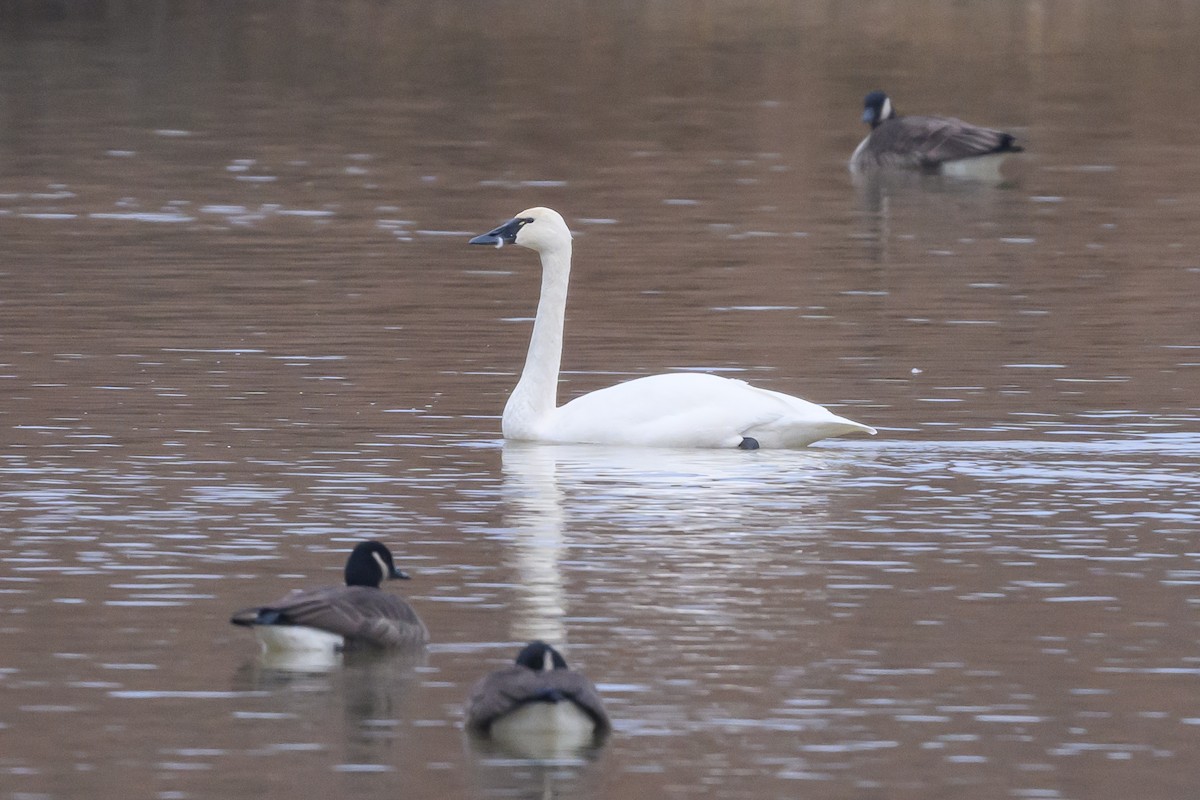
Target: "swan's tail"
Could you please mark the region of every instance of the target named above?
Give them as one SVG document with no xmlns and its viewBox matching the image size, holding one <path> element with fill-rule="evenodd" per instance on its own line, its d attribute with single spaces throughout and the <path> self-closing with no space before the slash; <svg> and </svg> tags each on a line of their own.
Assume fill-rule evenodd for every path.
<svg viewBox="0 0 1200 800">
<path fill-rule="evenodd" d="M 840 433 L 833 435 L 843 435 L 851 433 L 864 433 L 872 436 L 877 434 L 877 430 L 873 427 L 844 418 L 835 416 L 834 418 L 840 429 Z"/>
<path fill-rule="evenodd" d="M 821 422 L 814 426 L 810 425 L 810 435 L 816 435 L 807 444 L 820 439 L 842 436 L 850 434 L 861 433 L 873 436 L 877 434 L 876 428 L 842 417 L 831 414 L 829 420 Z"/>
<path fill-rule="evenodd" d="M 775 424 L 763 426 L 744 432 L 744 436 L 753 437 L 763 448 L 801 448 L 823 439 L 859 433 L 873 435 L 878 432 L 872 427 L 830 413 L 817 420 L 809 416 L 801 420 L 782 420 Z"/>
</svg>

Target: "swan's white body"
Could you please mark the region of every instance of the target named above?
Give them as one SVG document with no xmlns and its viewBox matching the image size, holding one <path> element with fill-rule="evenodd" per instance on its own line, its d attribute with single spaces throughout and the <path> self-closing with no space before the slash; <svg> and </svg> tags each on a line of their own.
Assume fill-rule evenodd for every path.
<svg viewBox="0 0 1200 800">
<path fill-rule="evenodd" d="M 736 448 L 753 439 L 753 445 L 768 448 L 798 448 L 824 438 L 856 432 L 875 434 L 874 428 L 838 416 L 820 406 L 783 393 L 756 388 L 740 380 L 699 373 L 672 373 L 640 378 L 586 394 L 558 408 L 556 399 L 571 260 L 571 234 L 560 214 L 548 208 L 532 208 L 490 233 L 471 240 L 475 244 L 513 242 L 539 252 L 543 269 L 540 298 L 524 370 L 505 407 L 502 419 L 502 432 L 507 439 L 546 442 L 669 447 Z"/>
<path fill-rule="evenodd" d="M 838 416 L 816 404 L 778 392 L 756 388 L 740 380 L 699 373 L 660 374 L 633 380 L 583 395 L 546 414 L 537 412 L 515 391 L 506 406 L 502 422 L 505 438 L 548 442 L 677 447 L 734 448 L 750 437 L 764 448 L 800 448 L 820 439 L 857 431 L 873 433 L 871 428 Z"/>
</svg>

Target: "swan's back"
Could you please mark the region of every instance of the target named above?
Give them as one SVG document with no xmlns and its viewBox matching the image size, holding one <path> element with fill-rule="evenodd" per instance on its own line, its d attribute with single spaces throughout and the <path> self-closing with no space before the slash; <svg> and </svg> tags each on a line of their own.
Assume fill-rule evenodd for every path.
<svg viewBox="0 0 1200 800">
<path fill-rule="evenodd" d="M 738 447 L 747 437 L 768 448 L 800 448 L 820 439 L 855 432 L 875 434 L 874 429 L 833 414 L 819 405 L 782 393 L 753 387 L 743 381 L 702 373 L 671 373 L 635 379 L 578 397 L 553 412 L 538 437 L 545 441 L 672 447 Z"/>
</svg>

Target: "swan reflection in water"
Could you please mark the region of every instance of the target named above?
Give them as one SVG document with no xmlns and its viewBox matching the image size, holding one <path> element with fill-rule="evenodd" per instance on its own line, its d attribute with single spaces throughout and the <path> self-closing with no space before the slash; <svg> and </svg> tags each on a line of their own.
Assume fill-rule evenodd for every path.
<svg viewBox="0 0 1200 800">
<path fill-rule="evenodd" d="M 646 559 L 669 559 L 671 569 L 655 575 L 655 582 L 674 581 L 676 589 L 703 588 L 706 593 L 719 592 L 711 580 L 715 563 L 735 572 L 754 568 L 764 549 L 742 545 L 777 528 L 781 510 L 814 526 L 827 515 L 830 485 L 843 470 L 847 455 L 835 449 L 742 452 L 738 451 L 509 443 L 504 444 L 502 462 L 506 528 L 513 541 L 507 550 L 517 589 L 511 634 L 514 641 L 542 640 L 565 644 L 572 592 L 563 575 L 563 559 L 585 565 L 594 582 L 616 585 L 613 572 L 645 569 Z"/>
<path fill-rule="evenodd" d="M 849 457 L 838 449 L 757 451 L 674 449 L 505 443 L 502 454 L 506 530 L 512 544 L 506 550 L 516 589 L 511 636 L 514 641 L 542 640 L 566 644 L 569 637 L 565 620 L 582 615 L 570 603 L 585 593 L 605 593 L 585 612 L 591 625 L 597 608 L 624 605 L 644 623 L 646 613 L 676 614 L 682 604 L 718 623 L 730 610 L 726 591 L 738 591 L 736 583 L 726 587 L 712 580 L 714 574 L 751 574 L 778 551 L 761 540 L 779 532 L 780 520 L 801 520 L 805 529 L 819 529 L 830 502 L 830 490 L 850 460 L 861 461 L 861 450 Z M 795 540 L 788 546 L 789 553 L 803 543 Z M 564 561 L 571 567 L 564 578 Z"/>
</svg>

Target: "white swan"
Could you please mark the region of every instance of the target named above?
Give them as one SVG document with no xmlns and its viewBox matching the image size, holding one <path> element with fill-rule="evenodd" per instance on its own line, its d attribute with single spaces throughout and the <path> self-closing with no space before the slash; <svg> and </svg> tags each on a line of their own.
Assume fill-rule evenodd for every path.
<svg viewBox="0 0 1200 800">
<path fill-rule="evenodd" d="M 672 373 L 639 378 L 581 396 L 558 408 L 556 402 L 572 249 L 571 234 L 561 215 L 546 207 L 528 209 L 489 233 L 472 238 L 469 244 L 516 244 L 538 251 L 543 266 L 541 293 L 525 366 L 503 412 L 502 428 L 505 438 L 538 442 L 706 448 L 797 448 L 824 438 L 856 432 L 875 434 L 875 429 L 836 415 L 821 406 L 778 392 L 755 388 L 740 380 L 699 373 Z"/>
</svg>

